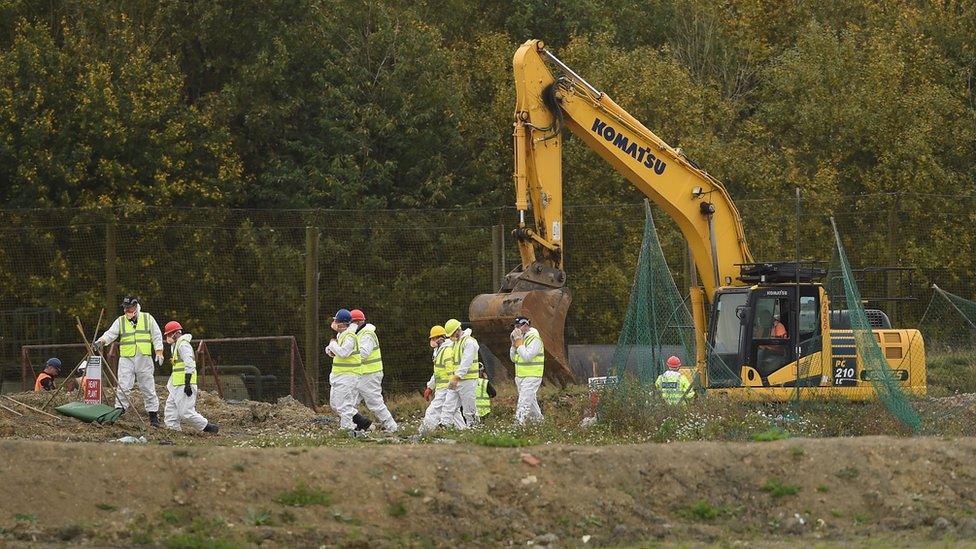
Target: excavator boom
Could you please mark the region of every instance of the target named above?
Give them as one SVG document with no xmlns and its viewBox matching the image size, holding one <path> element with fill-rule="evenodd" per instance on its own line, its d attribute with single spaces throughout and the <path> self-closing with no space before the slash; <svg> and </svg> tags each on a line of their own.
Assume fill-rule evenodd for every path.
<svg viewBox="0 0 976 549">
<path fill-rule="evenodd" d="M 517 314 L 528 316 L 539 330 L 549 354 L 547 376 L 560 382 L 573 379 L 565 352 L 563 333 L 571 295 L 565 287 L 566 276 L 563 270 L 562 130 L 567 127 L 677 222 L 689 245 L 706 294 L 710 297 L 718 286 L 735 284 L 739 264 L 752 262 L 739 216 L 723 185 L 669 145 L 549 52 L 539 40 L 530 40 L 522 45 L 512 59 L 517 93 L 513 136 L 515 189 L 519 223 L 513 234 L 520 251 L 521 263 L 506 277 L 498 293 L 477 296 L 469 308 L 469 318 L 497 355 L 507 358 L 509 325 Z M 561 72 L 558 79 L 549 68 L 550 64 Z M 704 325 L 698 326 L 699 338 L 704 338 Z M 694 317 L 704 323 L 704 312 Z"/>
</svg>

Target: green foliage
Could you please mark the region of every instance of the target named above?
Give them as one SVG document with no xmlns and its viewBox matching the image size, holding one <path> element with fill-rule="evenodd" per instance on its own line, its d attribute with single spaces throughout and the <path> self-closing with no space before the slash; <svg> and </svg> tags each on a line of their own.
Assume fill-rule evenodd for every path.
<svg viewBox="0 0 976 549">
<path fill-rule="evenodd" d="M 96 504 L 96 508 L 97 508 L 104 511 L 115 511 L 119 508 L 117 506 L 112 504 L 106 503 L 100 503 Z"/>
<path fill-rule="evenodd" d="M 272 524 L 272 515 L 270 511 L 264 510 L 256 511 L 253 509 L 248 509 L 245 518 L 245 523 L 254 526 L 264 526 Z"/>
<path fill-rule="evenodd" d="M 770 479 L 761 487 L 762 491 L 769 493 L 774 499 L 797 494 L 800 490 L 799 486 L 786 484 L 778 479 Z"/>
<path fill-rule="evenodd" d="M 331 494 L 322 490 L 311 488 L 305 485 L 299 485 L 295 489 L 281 492 L 275 499 L 276 502 L 282 505 L 294 507 L 302 507 L 314 505 L 325 506 L 331 505 Z"/>
<path fill-rule="evenodd" d="M 789 432 L 782 428 L 778 427 L 772 427 L 761 432 L 752 435 L 752 440 L 760 442 L 766 442 L 786 439 L 791 437 L 790 436 Z"/>
<path fill-rule="evenodd" d="M 725 507 L 721 506 L 715 506 L 705 500 L 699 500 L 677 512 L 679 516 L 689 519 L 704 521 L 710 521 L 720 516 L 728 514 L 729 510 Z"/>
<path fill-rule="evenodd" d="M 495 433 L 484 432 L 476 434 L 468 439 L 471 443 L 484 446 L 495 447 L 521 447 L 530 444 L 528 440 L 506 433 Z"/>
<path fill-rule="evenodd" d="M 388 508 L 388 513 L 390 517 L 399 518 L 404 516 L 407 514 L 407 510 L 404 504 L 398 501 L 391 504 Z"/>
</svg>

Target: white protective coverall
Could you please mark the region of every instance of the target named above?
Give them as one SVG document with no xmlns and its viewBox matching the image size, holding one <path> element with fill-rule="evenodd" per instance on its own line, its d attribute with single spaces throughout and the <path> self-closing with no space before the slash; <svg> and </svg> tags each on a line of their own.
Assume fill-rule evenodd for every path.
<svg viewBox="0 0 976 549">
<path fill-rule="evenodd" d="M 461 379 L 456 389 L 447 389 L 442 410 L 441 424 L 446 425 L 453 421 L 453 416 L 461 411 L 466 427 L 473 427 L 479 423 L 480 419 L 477 413 L 476 401 L 477 379 Z M 459 362 L 456 367 L 454 375 L 463 378 L 473 368 L 477 371 L 479 344 L 473 339 L 469 337 L 464 342 L 464 346 L 461 350 Z M 467 329 L 462 334 L 462 338 L 471 335 L 471 329 Z"/>
<path fill-rule="evenodd" d="M 357 429 L 352 417 L 358 413 L 356 406 L 358 398 L 358 382 L 360 377 L 359 373 L 330 373 L 330 391 L 329 400 L 330 406 L 340 418 L 340 430 L 352 430 Z M 357 349 L 357 339 L 355 333 L 358 327 L 357 323 L 351 323 L 347 329 L 337 336 L 336 341 L 330 341 L 326 351 L 334 357 L 349 357 Z M 350 336 L 345 338 L 341 347 L 338 342 L 339 336 L 351 331 Z"/>
<path fill-rule="evenodd" d="M 537 394 L 542 382 L 542 377 L 515 377 L 518 395 L 515 417 L 516 422 L 521 425 L 528 421 L 543 421 L 543 416 L 537 400 Z M 535 328 L 531 328 L 524 334 L 525 338 L 534 333 L 535 338 L 527 347 L 524 343 L 517 348 L 510 346 L 510 359 L 515 362 L 517 353 L 525 362 L 531 360 L 542 351 L 542 342 L 541 337 Z"/>
<path fill-rule="evenodd" d="M 385 404 L 382 393 L 382 387 L 383 371 L 359 375 L 358 392 L 355 405 L 358 406 L 359 402 L 364 402 L 369 410 L 376 416 L 384 431 L 392 433 L 396 431 L 398 426 Z M 360 353 L 362 358 L 365 362 L 378 344 L 374 325 L 368 323 L 358 330 Z"/>
<path fill-rule="evenodd" d="M 192 334 L 182 334 L 172 346 L 172 357 L 177 357 L 184 363 L 186 376 L 193 375 L 191 384 L 192 396 L 186 396 L 184 385 L 174 386 L 172 376 L 167 384 L 168 395 L 164 410 L 164 422 L 166 427 L 177 431 L 181 430 L 181 423 L 200 431 L 207 426 L 208 420 L 196 411 L 195 406 L 198 390 L 195 360 L 195 356 L 190 342 L 192 338 Z"/>
<path fill-rule="evenodd" d="M 118 364 L 118 389 L 116 393 L 115 407 L 128 409 L 129 403 L 125 395 L 132 391 L 136 382 L 143 398 L 145 410 L 149 412 L 158 412 L 159 406 L 159 400 L 155 388 L 153 356 L 145 356 L 137 349 L 134 357 L 120 357 Z M 122 322 L 129 322 L 134 326 L 135 322 L 129 320 L 122 314 L 97 340 L 106 346 L 117 340 L 121 334 Z M 149 323 L 151 332 L 152 344 L 154 351 L 161 351 L 163 347 L 162 333 L 158 324 L 154 317 L 149 313 Z M 136 315 L 132 319 L 136 321 L 141 313 L 141 305 L 136 304 Z"/>
<path fill-rule="evenodd" d="M 446 417 L 447 421 L 442 424 L 442 412 L 445 397 L 450 390 L 444 387 L 440 388 L 436 388 L 436 375 L 432 375 L 430 379 L 427 383 L 427 387 L 434 390 L 434 395 L 427 408 L 419 430 L 422 435 L 430 432 L 437 428 L 440 424 L 451 427 L 461 428 L 465 427 L 464 419 L 459 410 L 456 410 L 453 416 Z M 433 357 L 436 358 L 440 352 L 452 353 L 453 341 L 449 339 L 445 339 L 438 349 L 434 350 Z"/>
</svg>

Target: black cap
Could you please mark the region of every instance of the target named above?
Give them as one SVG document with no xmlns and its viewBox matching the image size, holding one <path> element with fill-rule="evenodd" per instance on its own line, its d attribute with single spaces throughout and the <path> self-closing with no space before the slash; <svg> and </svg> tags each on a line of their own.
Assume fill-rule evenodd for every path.
<svg viewBox="0 0 976 549">
<path fill-rule="evenodd" d="M 514 325 L 516 326 L 520 326 L 528 324 L 530 324 L 530 322 L 529 318 L 522 316 L 517 316 L 514 321 Z"/>
<path fill-rule="evenodd" d="M 124 309 L 131 306 L 134 306 L 140 303 L 139 298 L 134 296 L 127 296 L 122 299 L 121 307 Z"/>
</svg>

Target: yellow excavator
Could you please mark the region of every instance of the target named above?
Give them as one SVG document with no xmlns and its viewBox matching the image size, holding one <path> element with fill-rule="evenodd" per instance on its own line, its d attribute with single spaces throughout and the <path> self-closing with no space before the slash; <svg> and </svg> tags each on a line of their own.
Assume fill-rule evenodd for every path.
<svg viewBox="0 0 976 549">
<path fill-rule="evenodd" d="M 678 150 L 671 147 L 598 89 L 578 75 L 537 40 L 526 41 L 512 59 L 517 93 L 514 126 L 514 173 L 518 226 L 513 232 L 522 262 L 506 276 L 498 293 L 478 295 L 469 306 L 469 319 L 479 335 L 498 356 L 508 358 L 509 334 L 515 315 L 528 316 L 542 336 L 547 354 L 546 378 L 559 384 L 576 381 L 569 364 L 564 337 L 565 322 L 571 299 L 564 270 L 562 171 L 563 128 L 568 128 L 677 223 L 687 242 L 701 281 L 690 289 L 690 303 L 696 338 L 695 376 L 705 389 L 751 398 L 777 400 L 823 396 L 860 400 L 875 398 L 871 369 L 856 352 L 855 340 L 844 311 L 830 311 L 828 295 L 819 280 L 826 274 L 822 268 L 795 263 L 756 263 L 751 256 L 739 214 L 724 186 Z M 924 395 L 926 383 L 924 349 L 917 330 L 892 329 L 884 313 L 875 310 L 874 336 L 904 392 Z M 712 313 L 706 317 L 706 300 Z"/>
</svg>

